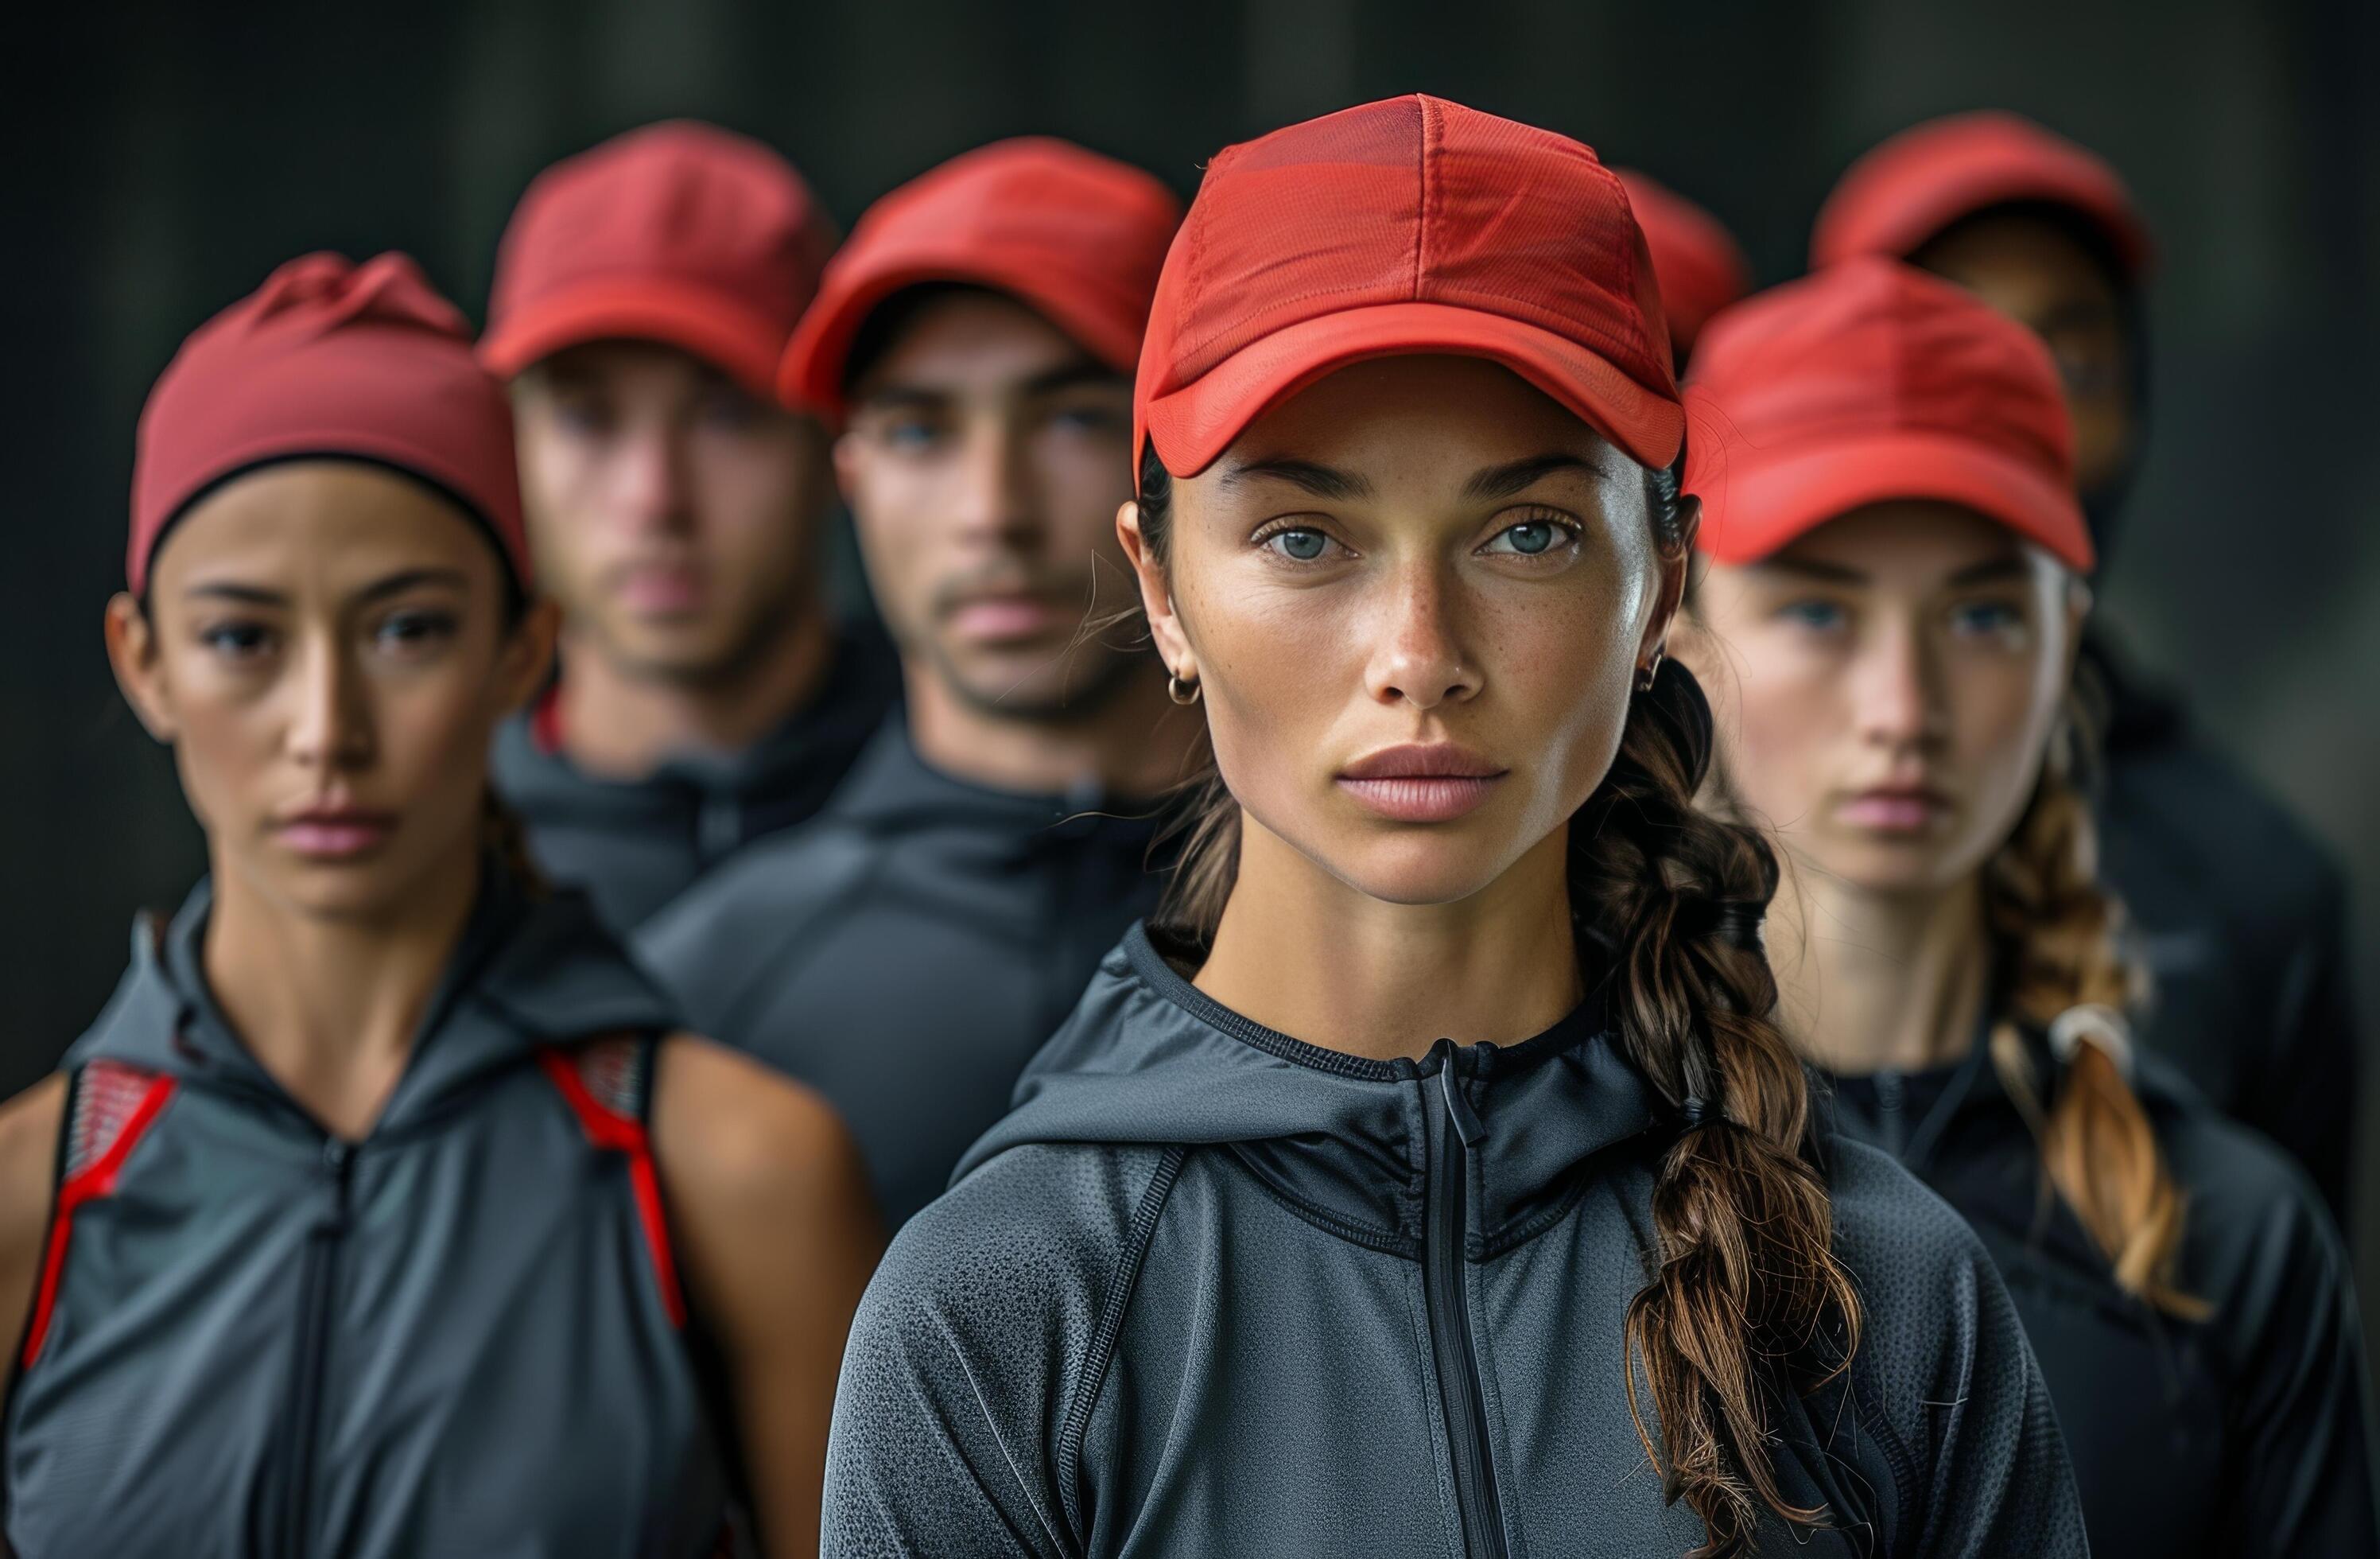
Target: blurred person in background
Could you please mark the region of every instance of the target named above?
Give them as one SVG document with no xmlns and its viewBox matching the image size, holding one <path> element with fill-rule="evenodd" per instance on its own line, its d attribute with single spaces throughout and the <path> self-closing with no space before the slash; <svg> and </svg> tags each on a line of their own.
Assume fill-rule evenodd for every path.
<svg viewBox="0 0 2380 1559">
<path fill-rule="evenodd" d="M 1683 374 L 1703 325 L 1722 309 L 1744 297 L 1752 289 L 1750 264 L 1735 238 L 1712 213 L 1639 170 L 1614 167 L 1645 241 L 1660 295 L 1676 371 Z"/>
<path fill-rule="evenodd" d="M 872 631 L 838 626 L 828 604 L 822 541 L 832 496 L 827 435 L 814 416 L 776 404 L 775 365 L 833 244 L 831 227 L 801 177 L 770 149 L 712 127 L 677 121 L 633 131 L 548 169 L 525 192 L 500 248 L 482 359 L 514 388 L 525 505 L 541 575 L 565 611 L 558 681 L 497 737 L 498 787 L 525 819 L 537 859 L 560 881 L 585 887 L 614 929 L 632 928 L 747 841 L 813 816 L 897 697 L 897 671 Z"/>
<path fill-rule="evenodd" d="M 1165 672 L 1140 632 L 1111 623 L 1135 597 L 1113 518 L 1130 493 L 1130 372 L 1180 202 L 1149 175 L 1060 141 L 1030 138 L 975 150 L 892 192 L 869 210 L 832 264 L 785 358 L 782 388 L 790 402 L 830 408 L 842 424 L 834 459 L 878 600 L 900 648 L 908 692 L 819 820 L 748 850 L 644 928 L 638 947 L 701 1027 L 821 1090 L 854 1127 L 889 1219 L 896 1224 L 943 1190 L 962 1152 L 1007 1109 L 1017 1074 L 1071 1009 L 1104 952 L 1158 899 L 1156 797 L 1182 780 L 1203 724 L 1167 702 Z"/>
<path fill-rule="evenodd" d="M 2184 697 L 2150 686 L 2130 666 L 2106 625 L 2094 618 L 2080 650 L 2095 719 L 2103 725 L 2104 770 L 2095 786 L 2106 877 L 2134 911 L 2154 985 L 2143 1034 L 2218 1104 L 2299 1156 L 2343 1223 L 2362 1060 L 2345 961 L 2346 883 L 2331 857 L 2273 797 L 2192 728 Z M 2126 518 L 2123 506 L 2147 436 L 2148 350 L 2143 288 L 2151 262 L 2151 238 L 2130 192 L 2105 161 L 2020 116 L 1987 111 L 1933 120 L 1884 141 L 1848 169 L 1816 218 L 1811 250 L 1814 269 L 1864 253 L 1903 259 L 1956 283 L 2035 332 L 2057 364 L 2073 423 L 2076 481 L 2102 566 L 2137 525 L 2154 546 L 2156 517 Z"/>
<path fill-rule="evenodd" d="M 1803 1069 L 1776 1028 L 1759 928 L 1776 868 L 1759 836 L 1694 810 L 1711 728 L 1693 677 L 1662 657 L 1695 522 L 1669 476 L 1684 427 L 1644 245 L 1617 181 L 1577 141 L 1432 98 L 1405 96 L 1300 124 L 1215 155 L 1160 280 L 1134 396 L 1138 498 L 1117 517 L 1160 655 L 1206 715 L 1217 766 L 1165 909 L 1126 935 L 950 1189 L 898 1235 L 854 1322 L 829 1455 L 830 1553 L 1822 1554 L 2081 1555 L 2082 1518 L 2046 1397 L 2002 1286 L 1973 1233 L 1882 1152 L 1815 1140 Z"/>
<path fill-rule="evenodd" d="M 488 784 L 489 737 L 545 675 L 556 616 L 533 598 L 504 392 L 473 359 L 464 320 L 397 254 L 358 266 L 322 253 L 292 262 L 191 337 L 155 386 L 140 421 L 126 590 L 108 604 L 105 640 L 125 697 L 172 757 L 208 845 L 209 873 L 169 925 L 143 918 L 118 992 L 56 1074 L 0 1109 L 0 1332 L 15 1340 L 4 1448 L 7 1548 L 17 1555 L 711 1555 L 745 1483 L 768 1554 L 813 1554 L 826 1426 L 841 1339 L 880 1240 L 850 1139 L 817 1097 L 731 1051 L 676 1030 L 671 1006 L 576 895 L 546 892 Z"/>
<path fill-rule="evenodd" d="M 2380 1552 L 2366 1368 L 2348 1261 L 2319 1196 L 2294 1161 L 2212 1107 L 2155 1053 L 2133 1054 L 2129 1017 L 2140 985 L 2122 940 L 2122 907 L 2095 870 L 2094 822 L 2074 780 L 2082 738 L 2070 691 L 2095 550 L 2073 493 L 2072 442 L 2056 369 L 2034 337 L 1968 294 L 1894 261 L 1853 258 L 1722 313 L 1707 330 L 1689 392 L 1688 489 L 1703 502 L 1699 570 L 1675 644 L 1714 698 L 1722 810 L 1778 829 L 1794 864 L 1768 925 L 1785 1028 L 1824 1076 L 1841 1128 L 1898 1156 L 1973 1223 L 2006 1277 L 2058 1409 L 2096 1555 L 2363 1555 Z"/>
</svg>

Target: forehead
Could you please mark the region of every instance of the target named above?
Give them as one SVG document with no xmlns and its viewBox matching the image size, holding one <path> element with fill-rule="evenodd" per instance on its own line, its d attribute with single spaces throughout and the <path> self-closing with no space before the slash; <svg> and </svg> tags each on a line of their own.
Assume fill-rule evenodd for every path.
<svg viewBox="0 0 2380 1559">
<path fill-rule="evenodd" d="M 1429 490 L 1464 483 L 1481 469 L 1557 453 L 1576 457 L 1605 480 L 1640 480 L 1642 472 L 1576 416 L 1502 366 L 1477 358 L 1415 355 L 1375 359 L 1341 368 L 1257 418 L 1226 452 L 1216 469 L 1225 474 L 1257 462 L 1294 459 L 1327 466 L 1361 477 L 1378 492 L 1407 487 Z"/>
<path fill-rule="evenodd" d="M 1914 259 L 1923 267 L 1975 293 L 2003 311 L 2024 318 L 2058 306 L 2085 303 L 2113 307 L 2117 290 L 2104 265 L 2078 238 L 2056 222 L 2036 214 L 2011 212 L 1986 215 L 1961 225 L 1930 243 Z"/>
<path fill-rule="evenodd" d="M 724 372 L 686 350 L 662 343 L 623 339 L 580 343 L 565 348 L 531 367 L 517 382 L 517 390 L 528 395 L 585 393 L 684 395 L 733 384 Z"/>
<path fill-rule="evenodd" d="M 501 569 L 492 545 L 471 518 L 423 482 L 395 471 L 358 461 L 327 459 L 280 463 L 237 477 L 200 501 L 170 529 L 152 564 L 152 590 L 160 594 L 207 580 L 234 579 L 286 591 L 340 587 L 408 567 L 453 570 L 492 587 Z"/>
<path fill-rule="evenodd" d="M 1853 578 L 1884 587 L 1930 588 L 1974 569 L 1997 564 L 2024 562 L 2033 550 L 2004 525 L 1962 506 L 1938 502 L 1896 501 L 1866 505 L 1826 522 L 1779 551 L 1770 563 L 1815 567 L 1851 581 Z"/>
<path fill-rule="evenodd" d="M 917 300 L 898 325 L 884 350 L 853 387 L 856 400 L 888 392 L 985 390 L 1014 385 L 1073 368 L 1097 366 L 1084 347 L 1031 308 L 1002 293 L 971 287 L 936 294 Z M 897 297 L 883 307 L 905 308 Z M 1117 384 L 1124 384 L 1123 375 L 1112 375 Z"/>
</svg>

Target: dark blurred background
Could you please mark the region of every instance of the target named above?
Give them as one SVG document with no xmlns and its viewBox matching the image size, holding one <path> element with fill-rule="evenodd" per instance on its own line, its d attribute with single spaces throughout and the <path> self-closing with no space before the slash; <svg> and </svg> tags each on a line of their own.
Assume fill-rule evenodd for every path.
<svg viewBox="0 0 2380 1559">
<path fill-rule="evenodd" d="M 1798 271 L 1814 208 L 1847 162 L 1888 131 L 1942 111 L 1995 104 L 2031 114 L 2107 154 L 2133 185 L 2156 230 L 2154 423 L 2146 467 L 2102 600 L 2143 659 L 2193 692 L 2202 720 L 2349 860 L 2361 900 L 2352 943 L 2369 1031 L 2380 987 L 2380 7 L 2368 0 L 2013 0 L 1909 6 L 1900 0 L 1281 0 L 1181 9 L 1093 0 L 918 0 L 817 6 L 751 0 L 415 0 L 402 8 L 311 4 L 222 7 L 185 3 L 41 7 L 0 45 L 0 286 L 8 508 L 0 560 L 0 1091 L 36 1078 L 97 1011 L 122 966 L 131 912 L 176 903 L 202 863 L 167 761 L 121 708 L 100 650 L 100 612 L 120 574 L 133 426 L 143 394 L 183 335 L 298 251 L 408 250 L 476 318 L 509 206 L 539 167 L 612 133 L 660 116 L 701 116 L 759 136 L 788 152 L 845 223 L 887 187 L 971 144 L 1013 132 L 1053 131 L 1143 164 L 1187 192 L 1211 151 L 1297 116 L 1421 89 L 1572 133 L 1712 207 L 1742 238 L 1764 282 Z M 2367 1129 L 2358 1243 L 2373 1295 L 2380 1202 Z"/>
</svg>

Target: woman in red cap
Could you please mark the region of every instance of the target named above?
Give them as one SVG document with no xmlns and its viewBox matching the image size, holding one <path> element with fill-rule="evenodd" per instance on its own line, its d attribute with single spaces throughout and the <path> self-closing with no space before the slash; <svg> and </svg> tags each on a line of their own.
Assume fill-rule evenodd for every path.
<svg viewBox="0 0 2380 1559">
<path fill-rule="evenodd" d="M 486 799 L 489 733 L 539 683 L 553 643 L 552 609 L 532 603 L 504 394 L 473 361 L 460 319 L 405 258 L 298 260 L 190 338 L 152 393 L 140 427 L 127 591 L 109 603 L 106 638 L 120 684 L 147 728 L 171 747 L 212 870 L 172 925 L 138 928 L 131 970 L 60 1073 L 0 1109 L 0 1298 L 18 1347 L 6 1414 L 6 1544 L 16 1555 L 710 1554 L 731 1510 L 729 1446 L 740 1443 L 760 1534 L 771 1553 L 813 1552 L 826 1413 L 841 1337 L 877 1239 L 850 1142 L 823 1104 L 751 1063 L 686 1034 L 579 899 L 543 893 Z"/>
<path fill-rule="evenodd" d="M 2026 331 L 1959 289 L 1889 261 L 1863 258 L 1752 300 L 1714 323 L 1697 359 L 1686 481 L 1704 505 L 1702 571 L 1678 649 L 1718 696 L 1722 788 L 1735 813 L 1778 827 L 1798 868 L 1769 927 L 1785 1029 L 1830 1077 L 1840 1129 L 1894 1153 L 1970 1219 L 2006 1275 L 2058 1410 L 2096 1555 L 2265 1555 L 2378 1553 L 2364 1357 L 2345 1255 L 2318 1198 L 2288 1158 L 2223 1118 L 2153 1054 L 2134 1054 L 2128 1014 L 2139 991 L 2114 895 L 2098 879 L 2070 684 L 2095 554 L 2073 490 L 2072 437 L 2050 357 Z"/>
<path fill-rule="evenodd" d="M 1576 141 L 1433 99 L 1408 96 L 1298 125 L 1216 157 L 1164 267 L 1135 390 L 1140 496 L 1118 519 L 1177 701 L 1203 704 L 1219 773 L 1169 907 L 1116 949 L 949 1193 L 905 1227 L 864 1300 L 845 1360 L 828 1464 L 828 1553 L 1596 1554 L 1724 1553 L 2081 1554 L 2080 1513 L 2045 1395 L 2006 1296 L 1972 1233 L 1883 1154 L 1848 1144 L 1821 1159 L 1758 938 L 1775 866 L 1756 835 L 1694 811 L 1710 726 L 1694 680 L 1661 656 L 1695 520 L 1666 479 L 1683 428 L 1644 246 L 1617 181 Z"/>
</svg>

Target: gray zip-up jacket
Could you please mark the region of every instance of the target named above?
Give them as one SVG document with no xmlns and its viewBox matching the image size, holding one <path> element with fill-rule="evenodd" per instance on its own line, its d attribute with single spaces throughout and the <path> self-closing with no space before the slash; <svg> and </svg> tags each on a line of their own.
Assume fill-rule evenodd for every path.
<svg viewBox="0 0 2380 1559">
<path fill-rule="evenodd" d="M 258 1065 L 208 995 L 198 954 L 210 898 L 203 883 L 161 939 L 147 923 L 136 932 L 133 966 L 98 1022 L 72 1049 L 58 1203 L 6 1412 L 7 1539 L 19 1559 L 478 1556 L 537 1559 L 703 1555 L 722 1534 L 724 1475 L 688 1348 L 642 1122 L 654 1034 L 674 1027 L 667 1006 L 574 898 L 529 904 L 492 870 L 490 882 L 382 1117 L 360 1144 L 331 1138 Z"/>
<path fill-rule="evenodd" d="M 1546 1034 L 1511 1048 L 1443 1042 L 1424 1061 L 1377 1062 L 1318 1049 L 1250 1022 L 1205 997 L 1135 928 L 1019 1085 L 1019 1107 L 967 1155 L 953 1188 L 903 1230 L 865 1297 L 844 1363 L 827 1467 L 827 1554 L 1629 1556 L 1683 1554 L 1705 1536 L 1685 1506 L 1668 1506 L 1628 1417 L 1622 1315 L 1651 1270 L 1653 1173 L 1677 1126 L 1587 1006 Z M 1829 1145 L 1837 1246 L 1864 1296 L 1864 1332 L 1848 1374 L 1808 1396 L 1779 1388 L 1771 1398 L 1777 1479 L 1789 1500 L 1828 1507 L 1831 1528 L 1800 1535 L 1767 1518 L 1760 1551 L 1791 1555 L 2068 1556 L 2086 1552 L 2074 1487 L 2040 1377 L 1990 1261 L 1959 1218 L 1880 1152 L 1839 1142 Z"/>
</svg>

